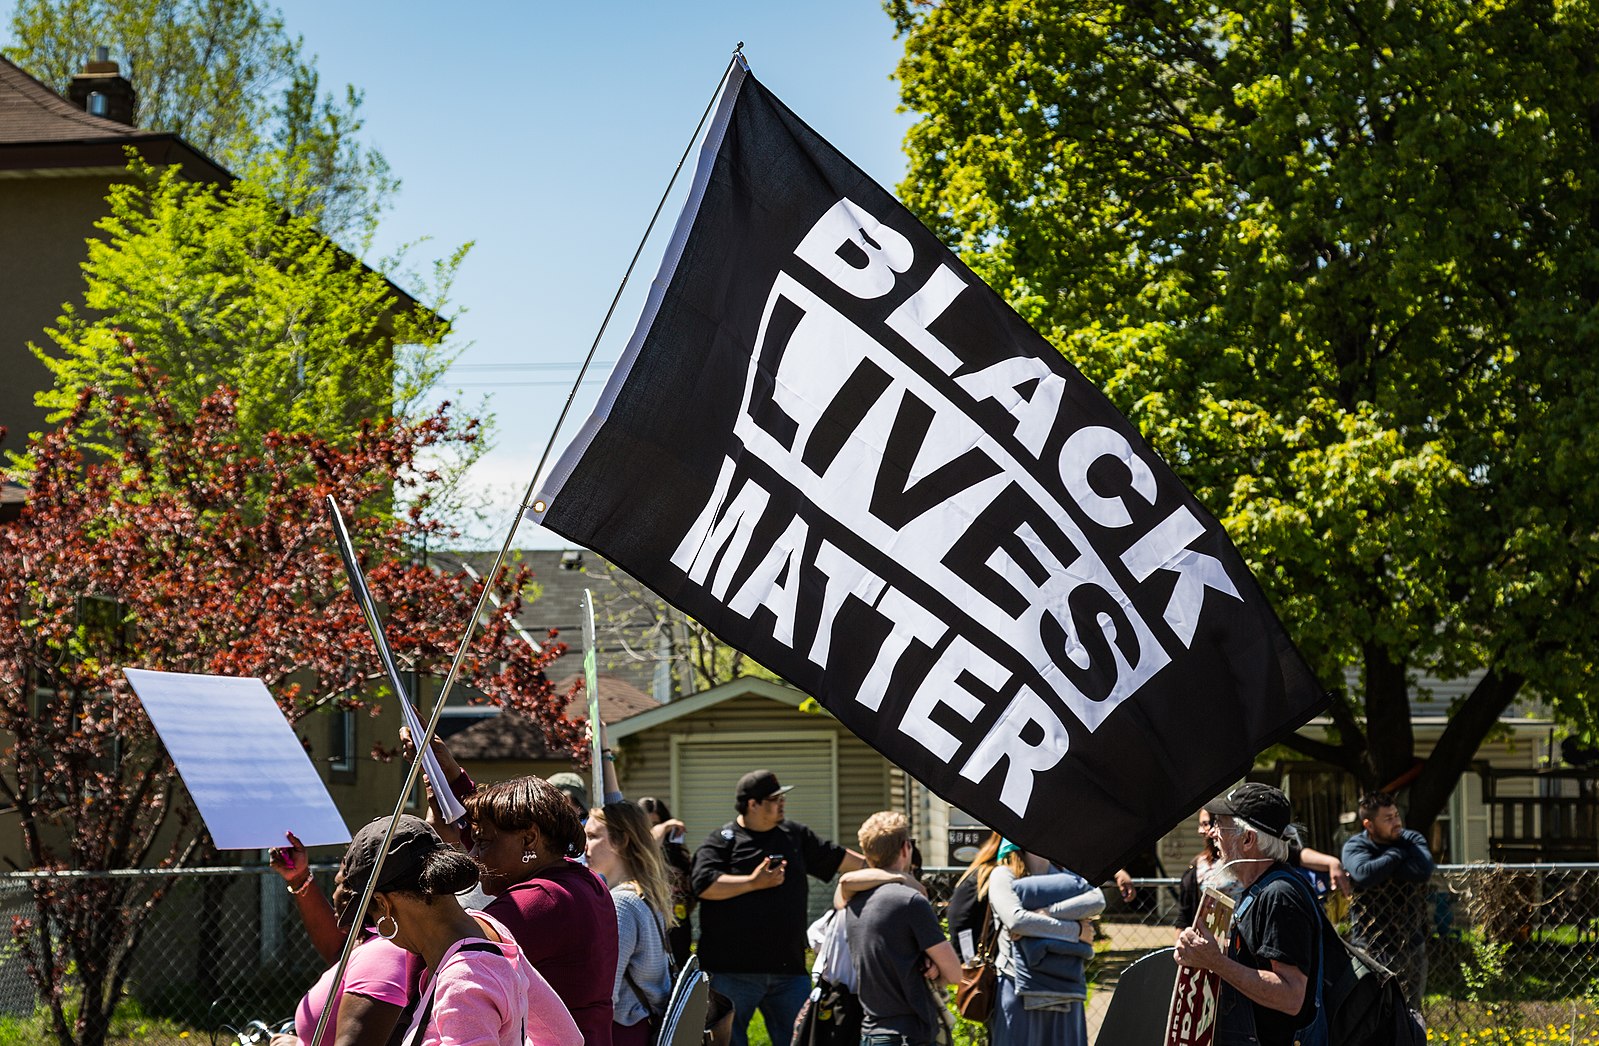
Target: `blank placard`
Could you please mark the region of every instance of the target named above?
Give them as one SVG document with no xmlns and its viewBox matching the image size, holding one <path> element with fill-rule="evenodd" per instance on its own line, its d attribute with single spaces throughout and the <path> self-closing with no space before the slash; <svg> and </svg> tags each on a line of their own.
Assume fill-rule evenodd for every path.
<svg viewBox="0 0 1599 1046">
<path fill-rule="evenodd" d="M 285 845 L 285 832 L 292 831 L 307 846 L 348 843 L 350 833 L 304 748 L 261 679 L 124 669 L 124 673 L 149 716 L 219 849 L 258 849 Z"/>
</svg>

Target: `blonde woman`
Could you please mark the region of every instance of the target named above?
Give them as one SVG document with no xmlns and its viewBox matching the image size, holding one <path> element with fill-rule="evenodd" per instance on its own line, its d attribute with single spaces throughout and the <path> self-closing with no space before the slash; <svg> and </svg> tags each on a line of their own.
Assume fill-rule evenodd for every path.
<svg viewBox="0 0 1599 1046">
<path fill-rule="evenodd" d="M 592 809 L 584 828 L 589 869 L 604 878 L 610 889 L 617 920 L 618 957 L 613 986 L 613 1016 L 612 1041 L 615 1046 L 647 1046 L 651 1036 L 651 1024 L 663 1014 L 673 983 L 668 956 L 667 931 L 673 922 L 672 892 L 661 850 L 652 833 L 650 819 L 637 804 L 623 800 Z"/>
</svg>

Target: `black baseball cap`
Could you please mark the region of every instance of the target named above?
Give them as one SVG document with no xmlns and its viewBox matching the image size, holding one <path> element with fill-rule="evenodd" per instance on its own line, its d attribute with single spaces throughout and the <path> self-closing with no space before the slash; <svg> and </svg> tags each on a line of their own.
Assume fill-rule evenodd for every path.
<svg viewBox="0 0 1599 1046">
<path fill-rule="evenodd" d="M 425 821 L 412 815 L 402 814 L 390 842 L 377 885 L 378 891 L 394 888 L 398 884 L 415 884 L 428 856 L 447 846 Z M 356 900 L 365 889 L 376 865 L 390 818 L 380 817 L 370 822 L 356 833 L 346 851 L 341 866 L 344 888 L 350 893 L 339 914 L 339 925 L 347 927 L 353 919 Z"/>
<path fill-rule="evenodd" d="M 1268 785 L 1250 782 L 1242 784 L 1205 804 L 1203 808 L 1213 815 L 1228 815 L 1245 820 L 1252 826 L 1279 839 L 1286 839 L 1292 815 L 1289 802 L 1283 791 Z"/>
<path fill-rule="evenodd" d="M 763 769 L 749 772 L 741 777 L 737 785 L 735 799 L 741 804 L 751 800 L 759 801 L 788 792 L 795 786 L 781 786 L 776 775 L 772 771 Z"/>
</svg>

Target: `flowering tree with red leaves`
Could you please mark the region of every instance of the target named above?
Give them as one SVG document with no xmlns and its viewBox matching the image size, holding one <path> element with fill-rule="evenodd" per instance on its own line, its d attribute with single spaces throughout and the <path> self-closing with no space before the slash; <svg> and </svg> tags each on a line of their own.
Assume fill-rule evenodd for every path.
<svg viewBox="0 0 1599 1046">
<path fill-rule="evenodd" d="M 0 528 L 0 730 L 6 734 L 0 799 L 18 811 L 26 855 L 36 869 L 79 870 L 186 867 L 211 858 L 209 840 L 149 722 L 121 674 L 123 666 L 263 678 L 292 723 L 321 705 L 369 706 L 383 694 L 381 667 L 349 588 L 323 505 L 329 493 L 341 504 L 399 658 L 426 672 L 449 663 L 481 591 L 474 582 L 420 565 L 413 551 L 423 539 L 448 539 L 425 513 L 431 475 L 418 456 L 477 439 L 476 424 L 453 422 L 443 409 L 419 421 L 372 421 L 336 442 L 298 433 L 241 439 L 233 393 L 219 388 L 191 418 L 172 406 L 161 379 L 140 366 L 132 400 L 85 393 L 76 412 L 33 448 L 29 499 L 19 519 Z M 141 934 L 164 893 L 124 878 L 36 880 L 33 916 L 12 927 L 61 1043 L 101 1046 Z M 561 716 L 566 697 L 555 693 L 543 669 L 566 648 L 550 642 L 537 654 L 510 628 L 526 578 L 498 578 L 514 594 L 477 625 L 460 680 L 542 725 L 551 746 L 579 747 L 578 728 Z M 74 425 L 89 416 L 110 417 L 113 454 L 88 460 L 75 448 Z"/>
</svg>

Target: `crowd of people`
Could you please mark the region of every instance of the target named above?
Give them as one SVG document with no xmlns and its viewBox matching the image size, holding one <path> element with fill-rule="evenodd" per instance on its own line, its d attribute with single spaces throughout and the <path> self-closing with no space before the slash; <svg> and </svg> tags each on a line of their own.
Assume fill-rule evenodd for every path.
<svg viewBox="0 0 1599 1046">
<path fill-rule="evenodd" d="M 920 880 L 920 861 L 905 816 L 885 810 L 860 825 L 856 849 L 838 845 L 786 816 L 787 787 L 768 769 L 745 774 L 734 787 L 735 816 L 689 853 L 683 824 L 660 799 L 625 800 L 605 751 L 604 797 L 594 805 L 577 774 L 519 778 L 480 787 L 435 740 L 443 780 L 466 809 L 462 821 L 446 825 L 438 815 L 376 820 L 355 833 L 325 894 L 294 834 L 272 856 L 318 953 L 330 966 L 297 1007 L 294 1033 L 277 1036 L 271 1046 L 309 1044 L 326 1009 L 324 1044 L 348 1046 L 654 1046 L 677 972 L 693 949 L 729 1022 L 724 1046 L 746 1046 L 751 1019 L 760 1013 L 773 1046 L 859 1041 L 862 1046 L 923 1046 L 950 1041 L 946 987 L 961 980 L 962 964 L 983 955 L 996 972 L 989 1028 L 994 1046 L 1086 1046 L 1086 966 L 1105 895 L 1097 886 L 992 833 L 957 882 L 946 909 L 948 936 Z M 1335 857 L 1300 845 L 1283 792 L 1248 783 L 1207 804 L 1198 818 L 1205 845 L 1182 880 L 1175 961 L 1214 973 L 1222 980 L 1218 1042 L 1294 1043 L 1315 1016 L 1324 919 L 1302 871 L 1321 872 L 1333 889 L 1383 900 L 1352 912 L 1360 941 L 1402 974 L 1416 999 L 1425 978 L 1424 935 L 1401 920 L 1433 868 L 1425 841 L 1402 828 L 1392 796 L 1369 795 L 1360 807 L 1363 830 Z M 1233 899 L 1229 932 L 1218 937 L 1196 914 L 1205 889 Z M 836 881 L 831 912 L 809 924 L 807 880 Z M 362 895 L 371 886 L 371 898 L 338 988 L 333 979 Z M 820 1008 L 847 1028 L 843 1038 L 813 1035 Z M 824 990 L 836 990 L 849 1006 L 818 1003 Z M 691 912 L 699 916 L 697 949 L 690 929 Z M 816 949 L 815 970 L 807 970 L 807 944 Z"/>
<path fill-rule="evenodd" d="M 807 875 L 825 880 L 866 867 L 862 853 L 838 846 L 784 816 L 785 788 L 769 770 L 747 773 L 735 787 L 736 818 L 715 831 L 692 856 L 684 844 L 684 826 L 660 799 L 625 800 L 605 749 L 604 797 L 592 807 L 582 778 L 569 773 L 479 785 L 456 763 L 445 742 L 433 741 L 443 780 L 467 811 L 460 823 L 444 824 L 430 793 L 430 817 L 375 820 L 355 834 L 326 893 L 313 873 L 305 849 L 293 834 L 270 856 L 328 970 L 304 996 L 295 1014 L 294 1031 L 274 1037 L 272 1046 L 304 1046 L 324 1023 L 321 1043 L 340 1046 L 653 1046 L 677 973 L 693 947 L 689 914 L 700 914 L 698 954 L 715 997 L 730 1017 L 729 1046 L 743 1046 L 753 1014 L 763 1013 L 774 1045 L 785 1046 L 811 985 L 805 959 Z M 345 940 L 376 869 L 377 880 L 341 980 L 334 984 Z M 892 841 L 873 842 L 874 851 L 910 843 L 903 824 Z M 950 952 L 942 968 L 956 969 Z"/>
<path fill-rule="evenodd" d="M 919 1046 L 948 1038 L 943 988 L 960 978 L 960 962 L 919 879 L 920 862 L 904 815 L 881 811 L 859 827 L 857 849 L 838 845 L 786 816 L 787 787 L 769 769 L 749 772 L 734 787 L 734 816 L 690 854 L 683 825 L 660 799 L 626 800 L 620 792 L 607 750 L 602 801 L 592 805 L 583 779 L 570 773 L 478 785 L 454 760 L 446 743 L 434 741 L 443 781 L 467 811 L 460 823 L 444 824 L 430 793 L 429 818 L 378 819 L 355 833 L 326 894 L 294 834 L 271 856 L 328 970 L 301 1000 L 292 1032 L 274 1038 L 272 1046 L 305 1046 L 325 1020 L 322 1043 L 346 1046 L 653 1046 L 678 970 L 694 949 L 715 998 L 727 1012 L 725 1046 L 747 1046 L 749 1024 L 759 1012 L 773 1046 L 789 1046 L 814 991 L 807 959 L 809 880 L 837 881 L 833 909 L 824 923 L 837 975 L 848 982 L 863 1046 Z M 1083 956 L 1103 897 L 1097 889 L 994 836 L 969 871 L 999 934 L 1005 992 L 994 1027 L 1001 1046 L 1064 1038 L 1066 1046 L 1083 1044 Z M 376 870 L 377 878 L 341 982 L 333 983 L 349 929 Z M 697 945 L 690 931 L 691 912 L 699 917 Z"/>
</svg>

